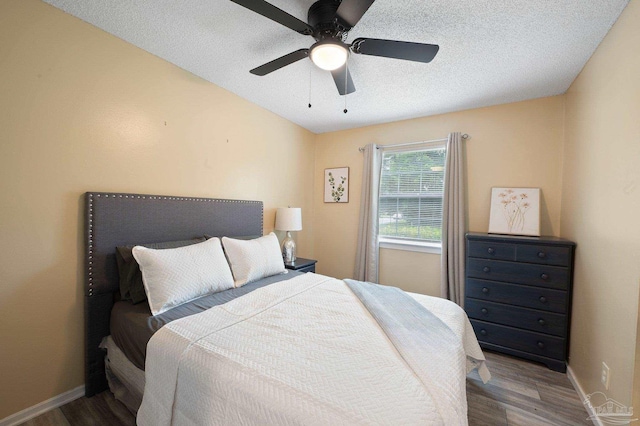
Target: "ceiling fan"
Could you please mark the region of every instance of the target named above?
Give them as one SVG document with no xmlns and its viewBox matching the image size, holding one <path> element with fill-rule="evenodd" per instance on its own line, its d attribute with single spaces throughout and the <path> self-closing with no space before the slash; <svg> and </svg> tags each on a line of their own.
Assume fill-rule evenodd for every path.
<svg viewBox="0 0 640 426">
<path fill-rule="evenodd" d="M 231 1 L 285 26 L 301 34 L 311 36 L 317 41 L 309 48 L 303 48 L 278 58 L 251 70 L 254 75 L 263 76 L 309 56 L 314 64 L 320 68 L 331 72 L 340 96 L 355 92 L 355 87 L 347 66 L 349 52 L 360 54 L 407 60 L 428 63 L 435 57 L 439 49 L 439 45 L 368 38 L 358 38 L 349 45 L 345 43 L 348 31 L 354 27 L 373 3 L 375 0 L 318 0 L 309 9 L 306 23 L 263 0 L 231 0 Z"/>
</svg>

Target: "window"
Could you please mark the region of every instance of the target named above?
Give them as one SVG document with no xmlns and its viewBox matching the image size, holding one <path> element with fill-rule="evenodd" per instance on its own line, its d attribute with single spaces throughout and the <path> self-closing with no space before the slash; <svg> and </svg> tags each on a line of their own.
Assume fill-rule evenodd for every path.
<svg viewBox="0 0 640 426">
<path fill-rule="evenodd" d="M 379 234 L 382 247 L 388 247 L 391 243 L 395 248 L 428 247 L 440 248 L 441 242 L 443 193 L 444 187 L 444 171 L 446 152 L 444 143 L 416 149 L 408 150 L 387 150 L 383 153 L 379 199 Z"/>
</svg>

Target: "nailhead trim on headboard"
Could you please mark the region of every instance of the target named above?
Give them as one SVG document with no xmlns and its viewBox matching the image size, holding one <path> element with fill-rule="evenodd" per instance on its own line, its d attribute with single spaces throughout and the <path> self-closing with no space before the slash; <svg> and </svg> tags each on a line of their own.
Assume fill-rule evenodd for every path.
<svg viewBox="0 0 640 426">
<path fill-rule="evenodd" d="M 89 198 L 88 221 L 88 251 L 87 255 L 88 263 L 88 285 L 89 287 L 88 292 L 88 296 L 92 297 L 93 293 L 93 268 L 92 264 L 93 254 L 93 194 L 89 193 Z"/>
</svg>

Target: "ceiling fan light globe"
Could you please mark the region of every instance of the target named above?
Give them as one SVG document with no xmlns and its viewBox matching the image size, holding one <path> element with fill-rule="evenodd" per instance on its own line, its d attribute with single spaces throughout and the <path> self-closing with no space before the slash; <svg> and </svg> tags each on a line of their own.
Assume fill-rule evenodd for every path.
<svg viewBox="0 0 640 426">
<path fill-rule="evenodd" d="M 324 70 L 332 71 L 341 67 L 346 63 L 348 56 L 348 51 L 346 47 L 333 43 L 317 43 L 316 45 L 312 46 L 310 56 L 315 65 Z"/>
</svg>

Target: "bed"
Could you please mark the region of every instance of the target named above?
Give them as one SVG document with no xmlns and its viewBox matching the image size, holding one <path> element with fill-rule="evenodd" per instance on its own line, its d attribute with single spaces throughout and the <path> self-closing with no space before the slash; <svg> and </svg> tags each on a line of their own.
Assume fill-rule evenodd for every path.
<svg viewBox="0 0 640 426">
<path fill-rule="evenodd" d="M 127 301 L 118 301 L 119 277 L 114 247 L 143 243 L 191 239 L 197 236 L 247 238 L 263 235 L 263 203 L 252 201 L 108 193 L 86 193 L 85 305 L 86 309 L 86 395 L 91 396 L 106 389 L 110 383 L 113 391 L 132 411 L 138 410 L 138 424 L 373 424 L 419 423 L 424 424 L 466 424 L 465 375 L 476 367 L 486 381 L 489 377 L 483 356 L 464 311 L 449 301 L 420 295 L 409 295 L 397 289 L 312 274 L 288 273 L 271 276 L 189 302 L 153 316 L 146 305 L 127 305 Z"/>
</svg>

